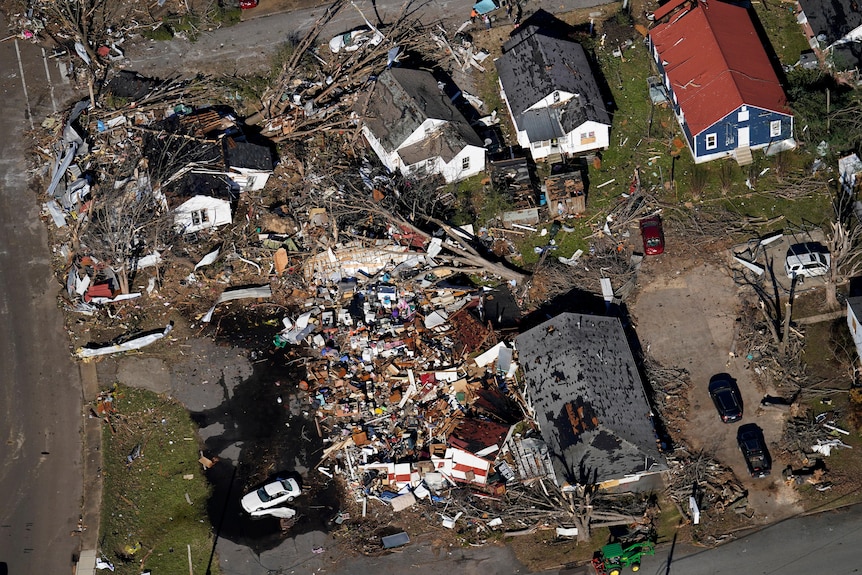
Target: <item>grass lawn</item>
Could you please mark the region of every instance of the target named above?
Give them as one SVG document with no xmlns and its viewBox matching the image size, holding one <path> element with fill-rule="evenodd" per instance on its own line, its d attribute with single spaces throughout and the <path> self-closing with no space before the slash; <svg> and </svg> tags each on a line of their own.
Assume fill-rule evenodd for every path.
<svg viewBox="0 0 862 575">
<path fill-rule="evenodd" d="M 776 2 L 772 1 L 766 2 L 756 1 L 752 3 L 756 14 L 768 37 L 774 51 L 783 65 L 793 65 L 799 60 L 800 52 L 811 49 L 801 27 L 796 20 L 796 3 Z"/>
<path fill-rule="evenodd" d="M 177 402 L 146 391 L 118 386 L 114 393 L 112 425 L 103 427 L 103 474 L 104 486 L 100 540 L 102 553 L 116 566 L 116 573 L 138 575 L 143 567 L 155 573 L 189 573 L 188 545 L 191 549 L 192 566 L 195 573 L 205 573 L 213 542 L 205 507 L 211 489 L 198 464 L 199 455 L 196 428 L 183 406 Z M 126 459 L 139 443 L 142 455 L 129 464 Z M 218 574 L 218 561 L 214 560 L 212 572 Z M 131 548 L 138 542 L 141 548 L 133 553 Z"/>
<path fill-rule="evenodd" d="M 604 222 L 604 216 L 628 191 L 637 168 L 643 188 L 662 203 L 699 210 L 722 209 L 743 217 L 768 218 L 783 214 L 790 225 L 814 224 L 821 225 L 829 218 L 830 209 L 828 197 L 819 197 L 790 200 L 781 199 L 771 192 L 785 184 L 787 178 L 806 170 L 813 159 L 804 149 L 770 157 L 756 151 L 752 166 L 740 167 L 731 159 L 695 165 L 681 135 L 677 121 L 669 107 L 651 106 L 645 79 L 655 73 L 649 54 L 639 35 L 633 32 L 634 43 L 624 50 L 622 58 L 613 56 L 611 46 L 584 46 L 593 49 L 600 69 L 614 102 L 610 147 L 601 154 L 600 162 L 589 167 L 587 210 L 581 217 L 569 219 L 564 224 L 573 231 L 560 233 L 555 240 L 556 246 L 553 255 L 571 256 L 576 249 L 589 250 L 590 237 Z M 765 28 L 788 37 L 804 39 L 792 13 L 780 6 L 762 8 Z M 549 229 L 551 221 L 539 225 L 539 232 L 522 236 L 515 242 L 520 255 L 516 262 L 529 268 L 539 260 L 542 252 L 535 250 L 548 245 L 548 236 L 541 235 L 542 228 Z M 497 91 L 496 74 L 487 73 L 482 96 L 488 100 Z M 798 45 L 786 40 L 784 46 L 798 55 Z"/>
</svg>

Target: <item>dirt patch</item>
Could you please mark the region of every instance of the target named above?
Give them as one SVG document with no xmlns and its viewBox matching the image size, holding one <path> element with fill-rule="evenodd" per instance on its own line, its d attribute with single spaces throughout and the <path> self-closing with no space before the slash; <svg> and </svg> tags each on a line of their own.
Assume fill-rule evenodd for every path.
<svg viewBox="0 0 862 575">
<path fill-rule="evenodd" d="M 793 489 L 785 487 L 779 473 L 765 479 L 751 479 L 736 443 L 737 424 L 725 424 L 719 419 L 707 390 L 709 379 L 718 373 L 728 373 L 736 380 L 742 396 L 745 412 L 743 423 L 756 422 L 763 430 L 774 456 L 779 455 L 775 444 L 782 437 L 784 416 L 782 411 L 760 409 L 760 401 L 764 395 L 773 391 L 772 382 L 757 372 L 744 358 L 730 356 L 740 298 L 744 296 L 725 267 L 713 262 L 702 261 L 672 269 L 672 253 L 646 260 L 640 280 L 641 290 L 632 306 L 632 312 L 644 351 L 664 365 L 684 368 L 689 372 L 691 384 L 686 412 L 673 419 L 677 426 L 669 430 L 672 436 L 691 452 L 703 451 L 731 468 L 749 492 L 749 503 L 755 515 L 749 521 L 760 522 L 774 521 L 799 512 L 798 497 Z M 776 456 L 772 469 L 780 470 L 787 464 Z"/>
</svg>

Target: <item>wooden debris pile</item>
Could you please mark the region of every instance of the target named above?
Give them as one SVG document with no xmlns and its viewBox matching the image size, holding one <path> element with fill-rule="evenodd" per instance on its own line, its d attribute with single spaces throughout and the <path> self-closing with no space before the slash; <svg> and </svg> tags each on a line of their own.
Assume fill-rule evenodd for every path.
<svg viewBox="0 0 862 575">
<path fill-rule="evenodd" d="M 667 458 L 671 467 L 667 475 L 667 493 L 676 504 L 682 515 L 692 521 L 692 511 L 690 507 L 690 498 L 694 496 L 701 514 L 718 516 L 728 510 L 747 515 L 751 513 L 748 507 L 746 491 L 731 469 L 721 464 L 702 452 L 693 454 L 678 450 L 674 455 Z"/>
<path fill-rule="evenodd" d="M 340 0 L 330 6 L 303 38 L 297 42 L 275 81 L 264 93 L 259 111 L 248 118 L 247 123 L 261 126 L 262 135 L 276 142 L 301 139 L 331 131 L 351 130 L 356 127 L 355 108 L 360 93 L 373 88 L 375 77 L 395 60 L 407 57 L 411 52 L 433 48 L 434 44 L 425 33 L 424 25 L 411 14 L 406 3 L 391 25 L 379 31 L 366 20 L 369 30 L 384 37 L 381 42 L 368 42 L 353 51 L 341 50 L 337 53 L 318 54 L 317 48 L 318 38 L 324 28 L 345 4 Z"/>
</svg>

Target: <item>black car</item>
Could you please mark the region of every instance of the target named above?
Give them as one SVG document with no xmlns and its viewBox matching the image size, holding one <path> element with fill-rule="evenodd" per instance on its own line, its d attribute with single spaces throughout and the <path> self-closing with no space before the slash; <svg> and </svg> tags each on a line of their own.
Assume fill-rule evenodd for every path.
<svg viewBox="0 0 862 575">
<path fill-rule="evenodd" d="M 738 444 L 745 460 L 749 471 L 752 477 L 761 478 L 769 475 L 771 471 L 772 460 L 766 445 L 762 430 L 755 424 L 747 424 L 742 426 L 738 429 L 737 438 Z"/>
<path fill-rule="evenodd" d="M 732 379 L 723 375 L 713 377 L 709 385 L 709 393 L 722 420 L 726 423 L 730 423 L 738 421 L 743 417 L 743 409 L 741 397 L 738 388 Z"/>
</svg>

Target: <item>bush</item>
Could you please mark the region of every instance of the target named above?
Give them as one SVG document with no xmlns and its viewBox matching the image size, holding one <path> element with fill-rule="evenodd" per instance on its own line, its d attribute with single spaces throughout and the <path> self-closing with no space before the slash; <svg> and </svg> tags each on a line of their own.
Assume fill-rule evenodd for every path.
<svg viewBox="0 0 862 575">
<path fill-rule="evenodd" d="M 142 36 L 151 40 L 160 41 L 168 41 L 174 38 L 174 31 L 166 24 L 163 23 L 155 29 L 147 29 L 142 32 Z"/>
</svg>

